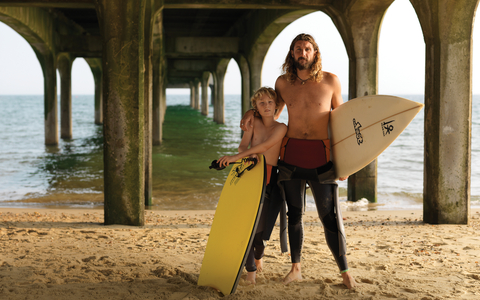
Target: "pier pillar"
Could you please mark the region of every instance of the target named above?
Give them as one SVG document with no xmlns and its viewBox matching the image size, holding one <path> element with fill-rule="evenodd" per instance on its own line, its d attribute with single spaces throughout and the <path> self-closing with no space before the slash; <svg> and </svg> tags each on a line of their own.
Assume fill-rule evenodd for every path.
<svg viewBox="0 0 480 300">
<path fill-rule="evenodd" d="M 357 1 L 345 11 L 338 13 L 328 11 L 343 38 L 349 57 L 349 99 L 355 98 L 367 95 L 373 95 L 377 94 L 378 88 L 378 43 L 379 32 L 383 17 L 387 9 L 394 0 L 373 1 Z M 348 201 L 355 201 L 365 198 L 370 202 L 377 202 L 377 160 L 375 160 L 361 170 L 354 174 L 349 176 L 348 183 Z"/>
<path fill-rule="evenodd" d="M 88 64 L 92 72 L 94 80 L 95 87 L 94 96 L 95 100 L 94 109 L 95 107 L 94 114 L 94 121 L 96 125 L 103 125 L 103 100 L 102 77 L 102 60 L 98 58 L 85 58 L 85 60 Z"/>
<path fill-rule="evenodd" d="M 218 124 L 225 124 L 225 118 L 224 114 L 225 110 L 224 88 L 224 82 L 227 66 L 228 68 L 229 59 L 223 59 L 219 61 L 216 70 L 216 90 L 214 108 L 214 121 Z"/>
<path fill-rule="evenodd" d="M 195 79 L 194 84 L 195 93 L 194 98 L 194 109 L 199 110 L 200 110 L 200 93 L 201 83 L 199 79 Z"/>
<path fill-rule="evenodd" d="M 96 8 L 100 23 L 100 28 L 103 40 L 103 72 L 104 126 L 104 216 L 106 225 L 115 224 L 143 226 L 145 221 L 144 214 L 144 187 L 145 181 L 144 144 L 145 83 L 144 79 L 145 65 L 145 11 L 146 1 L 123 1 L 95 0 Z"/>
<path fill-rule="evenodd" d="M 143 43 L 144 57 L 144 131 L 144 187 L 144 203 L 145 207 L 152 207 L 152 197 L 153 181 L 152 170 L 153 166 L 152 157 L 152 123 L 153 105 L 152 100 L 153 72 L 152 68 L 153 36 L 153 12 L 152 1 L 146 1 L 144 23 L 144 39 Z"/>
<path fill-rule="evenodd" d="M 210 77 L 210 73 L 208 72 L 204 72 L 202 78 L 201 86 L 202 88 L 201 107 L 201 111 L 202 115 L 207 116 L 208 116 L 208 106 L 209 108 L 208 101 L 208 90 Z"/>
<path fill-rule="evenodd" d="M 71 79 L 71 70 L 74 59 L 67 54 L 61 54 L 58 58 L 57 65 L 58 69 L 61 79 L 61 102 L 60 106 L 61 124 L 61 139 L 72 139 L 72 102 Z"/>
<path fill-rule="evenodd" d="M 469 220 L 470 208 L 471 138 L 472 114 L 471 110 L 472 102 L 471 96 L 472 90 L 472 26 L 478 1 L 462 1 L 450 0 L 438 1 L 428 0 L 410 0 L 419 18 L 426 44 L 425 104 L 424 188 L 423 219 L 426 223 L 438 224 L 467 224 Z"/>
<path fill-rule="evenodd" d="M 250 67 L 250 79 L 249 86 L 250 92 L 248 94 L 253 95 L 255 91 L 261 87 L 261 75 L 264 58 L 264 56 L 262 56 L 263 51 L 262 53 L 260 50 L 254 49 L 251 54 L 248 60 L 248 64 Z M 243 91 L 243 78 L 242 79 L 242 93 Z M 243 77 L 243 73 L 242 72 L 242 77 Z"/>
<path fill-rule="evenodd" d="M 193 108 L 195 107 L 195 87 L 193 81 L 191 81 L 189 82 L 190 94 L 190 107 Z"/>
<path fill-rule="evenodd" d="M 53 55 L 47 55 L 40 58 L 43 73 L 44 77 L 44 109 L 45 131 L 45 145 L 58 145 L 59 138 L 58 135 L 58 110 L 57 89 L 56 66 L 56 62 Z"/>
<path fill-rule="evenodd" d="M 163 136 L 163 124 L 164 114 L 166 106 L 165 95 L 165 59 L 164 55 L 165 51 L 163 40 L 162 19 L 163 21 L 163 9 L 154 17 L 153 38 L 152 69 L 152 110 L 152 145 L 161 145 Z"/>
<path fill-rule="evenodd" d="M 250 99 L 252 94 L 250 88 L 250 68 L 249 68 L 247 60 L 242 56 L 241 56 L 236 60 L 240 70 L 241 76 L 241 81 L 242 85 L 241 90 L 241 118 L 251 107 Z"/>
</svg>

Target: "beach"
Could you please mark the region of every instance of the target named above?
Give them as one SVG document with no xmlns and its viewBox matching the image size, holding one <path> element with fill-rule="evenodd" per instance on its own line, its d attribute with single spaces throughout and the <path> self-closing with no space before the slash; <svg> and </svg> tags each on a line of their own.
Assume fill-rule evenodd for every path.
<svg viewBox="0 0 480 300">
<path fill-rule="evenodd" d="M 433 225 L 422 223 L 423 212 L 419 210 L 379 211 L 343 211 L 347 242 L 347 252 L 349 267 L 358 284 L 355 290 L 349 290 L 344 287 L 337 267 L 325 242 L 322 225 L 315 212 L 307 212 L 304 218 L 305 238 L 302 261 L 303 281 L 284 286 L 281 281 L 291 268 L 289 253 L 281 254 L 277 226 L 266 246 L 263 272 L 258 272 L 256 285 L 246 284 L 244 273 L 235 293 L 225 297 L 213 288 L 196 286 L 214 212 L 213 210 L 145 211 L 145 226 L 103 225 L 103 209 L 25 209 L 1 208 L 0 213 L 0 299 L 7 299 L 187 299 L 457 299 L 480 299 L 480 239 L 478 232 L 480 225 L 480 209 L 472 209 L 470 225 Z"/>
</svg>

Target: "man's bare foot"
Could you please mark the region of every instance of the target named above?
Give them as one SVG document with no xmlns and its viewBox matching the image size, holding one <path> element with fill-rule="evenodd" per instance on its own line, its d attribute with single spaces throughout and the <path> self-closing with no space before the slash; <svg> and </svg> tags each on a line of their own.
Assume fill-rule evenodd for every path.
<svg viewBox="0 0 480 300">
<path fill-rule="evenodd" d="M 255 285 L 256 283 L 256 271 L 252 271 L 254 272 L 247 272 L 247 274 L 246 281 L 250 282 L 250 283 Z"/>
<path fill-rule="evenodd" d="M 300 281 L 303 279 L 301 273 L 301 267 L 300 263 L 293 263 L 292 266 L 291 270 L 286 276 L 283 281 L 284 284 L 286 285 L 294 281 Z"/>
<path fill-rule="evenodd" d="M 257 272 L 262 272 L 263 270 L 263 260 L 261 259 L 259 260 L 255 259 L 255 263 L 257 270 Z"/>
<path fill-rule="evenodd" d="M 343 279 L 343 283 L 348 289 L 352 289 L 355 288 L 356 284 L 355 280 L 352 275 L 351 275 L 349 271 L 346 272 L 341 274 Z"/>
</svg>

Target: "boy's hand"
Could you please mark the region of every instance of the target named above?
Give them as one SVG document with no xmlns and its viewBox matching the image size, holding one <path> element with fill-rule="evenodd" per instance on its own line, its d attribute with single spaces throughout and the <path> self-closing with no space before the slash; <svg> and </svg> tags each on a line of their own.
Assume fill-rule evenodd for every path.
<svg viewBox="0 0 480 300">
<path fill-rule="evenodd" d="M 248 157 L 254 159 L 252 160 L 247 161 L 247 164 L 252 164 L 256 162 L 253 160 L 259 161 L 259 158 L 257 154 L 251 154 L 253 155 L 249 155 Z"/>
<path fill-rule="evenodd" d="M 243 131 L 247 131 L 252 128 L 253 128 L 254 115 L 254 111 L 252 110 L 248 110 L 245 114 L 240 122 L 240 127 Z"/>
<path fill-rule="evenodd" d="M 234 158 L 237 156 L 224 156 L 217 160 L 217 161 L 220 167 L 225 167 L 229 165 L 229 163 L 236 162 L 237 159 Z"/>
</svg>

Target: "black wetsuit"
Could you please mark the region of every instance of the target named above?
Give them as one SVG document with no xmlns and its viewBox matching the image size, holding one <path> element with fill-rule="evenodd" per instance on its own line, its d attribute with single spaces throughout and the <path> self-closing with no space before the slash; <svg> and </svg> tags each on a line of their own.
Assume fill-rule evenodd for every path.
<svg viewBox="0 0 480 300">
<path fill-rule="evenodd" d="M 341 214 L 338 204 L 338 186 L 334 180 L 335 176 L 332 163 L 329 158 L 329 141 L 311 140 L 303 140 L 284 138 L 281 150 L 281 161 L 279 161 L 279 184 L 283 189 L 288 208 L 288 229 L 292 263 L 300 263 L 303 240 L 303 222 L 302 218 L 305 208 L 305 194 L 306 182 L 310 187 L 314 197 L 319 217 L 323 224 L 327 243 L 341 271 L 348 269 L 345 253 L 346 245 Z"/>
</svg>

